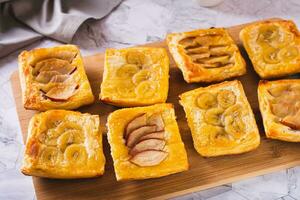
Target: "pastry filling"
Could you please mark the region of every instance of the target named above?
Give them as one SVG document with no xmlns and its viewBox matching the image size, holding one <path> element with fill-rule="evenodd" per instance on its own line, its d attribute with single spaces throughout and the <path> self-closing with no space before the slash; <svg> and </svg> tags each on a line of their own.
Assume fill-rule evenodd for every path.
<svg viewBox="0 0 300 200">
<path fill-rule="evenodd" d="M 248 115 L 245 108 L 242 104 L 237 103 L 237 96 L 232 90 L 222 89 L 217 94 L 206 92 L 199 94 L 195 101 L 196 106 L 202 110 L 203 110 L 203 120 L 201 124 L 200 133 L 207 136 L 201 143 L 205 145 L 212 144 L 218 144 L 218 146 L 226 145 L 230 145 L 230 143 L 239 141 L 245 136 L 247 127 L 245 122 Z"/>
<path fill-rule="evenodd" d="M 53 58 L 48 58 L 39 61 L 32 65 L 32 74 L 36 82 L 40 85 L 40 89 L 42 97 L 49 100 L 58 102 L 62 102 L 66 101 L 70 98 L 76 93 L 79 86 L 77 82 L 74 77 L 74 75 L 77 71 L 77 67 L 73 65 L 73 61 L 77 54 L 74 55 L 70 58 L 71 55 L 65 54 L 67 55 L 61 54 L 60 56 Z"/>
<path fill-rule="evenodd" d="M 189 57 L 192 61 L 192 62 L 196 64 L 200 64 L 204 67 L 210 69 L 210 68 L 229 67 L 234 66 L 235 62 L 234 57 L 234 52 L 238 50 L 233 46 L 227 42 L 222 39 L 225 36 L 218 34 L 207 34 L 202 36 L 188 37 L 183 39 L 178 42 L 183 48 L 185 52 Z"/>
<path fill-rule="evenodd" d="M 137 116 L 130 121 L 126 126 L 124 132 L 124 136 L 126 143 L 126 145 L 129 149 L 129 153 L 130 157 L 129 161 L 134 164 L 143 167 L 150 166 L 154 166 L 160 164 L 164 160 L 165 160 L 168 154 L 164 149 L 166 144 L 165 133 L 165 126 L 162 118 L 161 113 L 154 113 L 148 118 L 146 112 L 142 114 Z"/>
<path fill-rule="evenodd" d="M 126 55 L 126 63 L 121 66 L 116 68 L 115 72 L 114 72 L 116 80 L 111 84 L 111 89 L 117 92 L 121 96 L 125 98 L 132 98 L 136 97 L 141 98 L 150 98 L 156 95 L 158 90 L 157 79 L 160 76 L 156 72 L 153 67 L 156 63 L 153 63 L 147 59 L 146 55 L 142 52 L 134 50 L 129 50 Z"/>
<path fill-rule="evenodd" d="M 277 117 L 278 117 L 278 121 L 284 125 L 289 127 L 292 129 L 296 130 L 300 130 L 300 87 L 298 86 L 285 85 L 281 85 L 270 89 L 268 91 L 273 98 L 270 101 L 270 107 L 273 114 Z"/>
<path fill-rule="evenodd" d="M 56 164 L 61 163 L 64 165 L 85 165 L 88 158 L 87 152 L 84 146 L 84 142 L 85 138 L 83 134 L 82 135 L 82 130 L 80 126 L 74 122 L 67 121 L 65 122 L 57 122 L 49 124 L 49 128 L 38 136 L 38 140 L 42 145 L 39 161 L 41 164 L 51 166 L 58 165 Z"/>
<path fill-rule="evenodd" d="M 271 24 L 267 25 L 265 25 L 260 27 L 258 30 L 257 39 L 256 37 L 256 42 L 262 50 L 262 57 L 264 62 L 268 64 L 276 64 L 284 62 L 290 62 L 297 59 L 299 56 L 299 47 L 293 40 L 293 36 L 291 33 L 285 32 L 277 25 Z"/>
</svg>

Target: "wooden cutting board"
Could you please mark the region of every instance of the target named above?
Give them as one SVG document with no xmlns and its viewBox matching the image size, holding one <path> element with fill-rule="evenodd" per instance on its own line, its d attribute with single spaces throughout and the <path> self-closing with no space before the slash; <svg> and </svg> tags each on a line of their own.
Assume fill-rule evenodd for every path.
<svg viewBox="0 0 300 200">
<path fill-rule="evenodd" d="M 262 138 L 259 148 L 251 152 L 239 155 L 229 156 L 224 156 L 213 158 L 203 158 L 194 150 L 190 131 L 187 125 L 183 109 L 178 102 L 178 95 L 186 91 L 202 86 L 204 84 L 188 84 L 183 80 L 181 72 L 175 65 L 171 55 L 170 74 L 170 83 L 169 96 L 167 101 L 174 104 L 182 138 L 186 146 L 190 167 L 188 171 L 160 178 L 146 180 L 117 182 L 114 175 L 113 165 L 106 137 L 104 134 L 104 150 L 107 161 L 106 165 L 105 174 L 99 178 L 74 180 L 55 180 L 33 177 L 37 200 L 62 199 L 66 200 L 73 199 L 150 199 L 154 198 L 164 199 L 236 181 L 249 177 L 256 176 L 282 169 L 295 166 L 300 164 L 300 145 L 296 143 L 290 143 L 267 139 L 265 138 L 257 100 L 257 86 L 259 78 L 255 73 L 245 51 L 241 48 L 242 54 L 247 62 L 247 74 L 238 79 L 242 82 L 248 99 L 255 114 Z M 100 53 L 93 56 L 85 57 L 84 60 L 86 71 L 91 84 L 95 97 L 98 98 L 103 71 L 104 57 L 104 53 Z M 24 109 L 21 102 L 21 90 L 17 70 L 11 77 L 12 86 L 17 110 L 22 131 L 25 141 L 27 133 L 28 122 L 35 112 Z M 118 108 L 103 104 L 97 99 L 94 104 L 80 108 L 78 111 L 101 115 L 101 129 L 106 132 L 105 124 L 108 114 Z M 240 47 L 241 43 L 238 37 L 240 31 L 246 24 L 228 28 L 229 32 Z M 167 48 L 166 44 L 164 41 L 148 44 L 145 46 L 162 47 Z"/>
</svg>

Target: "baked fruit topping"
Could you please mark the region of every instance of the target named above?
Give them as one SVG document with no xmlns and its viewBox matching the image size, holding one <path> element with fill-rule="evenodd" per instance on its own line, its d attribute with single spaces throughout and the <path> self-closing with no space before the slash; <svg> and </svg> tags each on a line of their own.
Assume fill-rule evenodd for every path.
<svg viewBox="0 0 300 200">
<path fill-rule="evenodd" d="M 164 122 L 162 118 L 161 113 L 155 113 L 149 116 L 145 113 L 137 116 L 130 121 L 127 125 L 124 132 L 124 137 L 126 141 L 126 145 L 129 149 L 130 161 L 131 162 L 139 166 L 152 166 L 157 165 L 163 161 L 167 157 L 168 153 L 163 150 L 166 144 L 164 128 L 165 128 Z"/>
<path fill-rule="evenodd" d="M 299 113 L 300 105 L 300 87 L 292 86 L 291 86 L 287 84 L 285 85 L 279 85 L 268 90 L 269 94 L 273 97 L 270 101 L 270 108 L 272 113 L 279 118 L 279 122 L 295 130 L 300 130 L 300 111 Z"/>
</svg>

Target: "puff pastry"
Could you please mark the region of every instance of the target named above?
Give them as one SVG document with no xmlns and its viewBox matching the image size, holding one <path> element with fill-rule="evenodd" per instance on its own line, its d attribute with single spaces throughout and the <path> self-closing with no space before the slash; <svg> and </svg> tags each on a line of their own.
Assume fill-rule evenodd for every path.
<svg viewBox="0 0 300 200">
<path fill-rule="evenodd" d="M 103 81 L 101 85 L 101 91 L 100 98 L 103 102 L 114 105 L 125 107 L 147 105 L 158 103 L 162 103 L 166 101 L 168 93 L 169 65 L 169 59 L 166 50 L 162 48 L 138 47 L 134 48 L 130 48 L 117 50 L 115 49 L 110 49 L 106 50 L 104 72 L 103 77 Z"/>
<path fill-rule="evenodd" d="M 300 104 L 300 80 L 292 79 L 285 79 L 287 80 L 267 81 L 260 81 L 258 88 L 258 97 L 260 110 L 262 115 L 265 132 L 268 138 L 277 139 L 292 142 L 300 142 L 300 110 L 299 112 Z"/>
<path fill-rule="evenodd" d="M 187 170 L 188 168 L 188 163 L 186 151 L 179 132 L 174 111 L 172 104 L 157 104 L 152 106 L 144 107 L 126 108 L 118 110 L 109 115 L 107 124 L 108 130 L 108 139 L 111 149 L 111 154 L 113 158 L 116 177 L 118 181 L 122 180 L 155 178 Z"/>
<path fill-rule="evenodd" d="M 244 59 L 243 59 L 237 46 L 226 29 L 220 28 L 210 28 L 212 29 L 200 30 L 196 30 L 189 32 L 167 34 L 167 41 L 169 49 L 177 65 L 182 71 L 185 81 L 189 83 L 194 82 L 210 82 L 221 81 L 230 78 L 240 76 L 246 73 L 246 67 Z"/>
<path fill-rule="evenodd" d="M 19 65 L 19 72 L 22 90 L 23 104 L 26 109 L 32 109 L 42 111 L 53 109 L 74 109 L 84 105 L 92 103 L 94 99 L 90 85 L 85 72 L 81 55 L 79 49 L 73 45 L 63 45 L 58 47 L 36 49 L 29 51 L 24 51 L 20 54 L 18 59 Z"/>
<path fill-rule="evenodd" d="M 104 172 L 105 159 L 102 148 L 102 135 L 99 129 L 99 115 L 82 114 L 79 112 L 60 110 L 52 110 L 37 114 L 31 119 L 28 130 L 28 134 L 23 164 L 21 170 L 25 175 L 63 179 L 96 177 L 102 175 Z"/>
<path fill-rule="evenodd" d="M 300 72 L 300 35 L 295 24 L 291 21 L 287 20 L 277 20 L 275 21 L 268 21 L 258 22 L 250 25 L 244 28 L 240 33 L 240 38 L 243 42 L 243 44 L 250 58 L 254 68 L 260 77 L 265 79 L 270 78 L 278 77 L 288 75 Z"/>
<path fill-rule="evenodd" d="M 206 87 L 201 87 L 197 89 L 184 93 L 180 95 L 180 103 L 184 108 L 193 139 L 195 148 L 200 155 L 208 157 L 231 154 L 237 154 L 250 151 L 258 147 L 260 143 L 260 138 L 255 119 L 240 82 L 236 80 L 228 82 L 228 81 Z"/>
</svg>

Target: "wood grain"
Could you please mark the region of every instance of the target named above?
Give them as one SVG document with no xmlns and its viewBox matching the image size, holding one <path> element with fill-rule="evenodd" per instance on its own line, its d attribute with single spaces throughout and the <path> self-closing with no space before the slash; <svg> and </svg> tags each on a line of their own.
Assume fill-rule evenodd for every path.
<svg viewBox="0 0 300 200">
<path fill-rule="evenodd" d="M 73 180 L 55 180 L 39 178 L 33 178 L 37 199 L 41 200 L 58 199 L 65 199 L 63 200 L 76 199 L 164 199 L 228 183 L 249 177 L 263 174 L 290 167 L 300 165 L 300 146 L 296 143 L 290 143 L 267 139 L 265 138 L 258 106 L 256 90 L 259 78 L 254 72 L 249 60 L 243 49 L 241 49 L 242 53 L 247 62 L 247 74 L 239 79 L 243 85 L 249 101 L 255 114 L 262 138 L 261 144 L 257 150 L 245 154 L 232 156 L 225 156 L 214 158 L 202 158 L 194 149 L 191 136 L 182 107 L 178 103 L 178 95 L 183 92 L 202 86 L 204 84 L 188 84 L 184 82 L 181 72 L 175 65 L 171 55 L 170 76 L 170 83 L 169 96 L 167 101 L 174 104 L 181 134 L 187 150 L 190 165 L 190 169 L 185 172 L 160 178 L 138 181 L 117 182 L 114 175 L 113 166 L 106 137 L 104 135 L 104 149 L 107 160 L 105 173 L 101 178 Z M 93 56 L 85 57 L 84 61 L 87 74 L 92 86 L 94 95 L 98 98 L 103 69 L 104 54 L 101 53 Z M 29 120 L 35 112 L 24 109 L 21 102 L 21 91 L 17 71 L 11 77 L 13 91 L 22 132 L 25 140 Z M 103 104 L 98 100 L 92 105 L 83 107 L 78 110 L 82 112 L 87 112 L 100 115 L 101 119 L 101 127 L 104 132 L 106 131 L 105 125 L 107 115 L 118 108 Z M 238 38 L 239 31 L 244 25 L 228 28 L 230 34 L 241 48 L 241 42 Z M 145 45 L 147 46 L 162 47 L 166 48 L 166 43 L 163 41 Z"/>
</svg>

